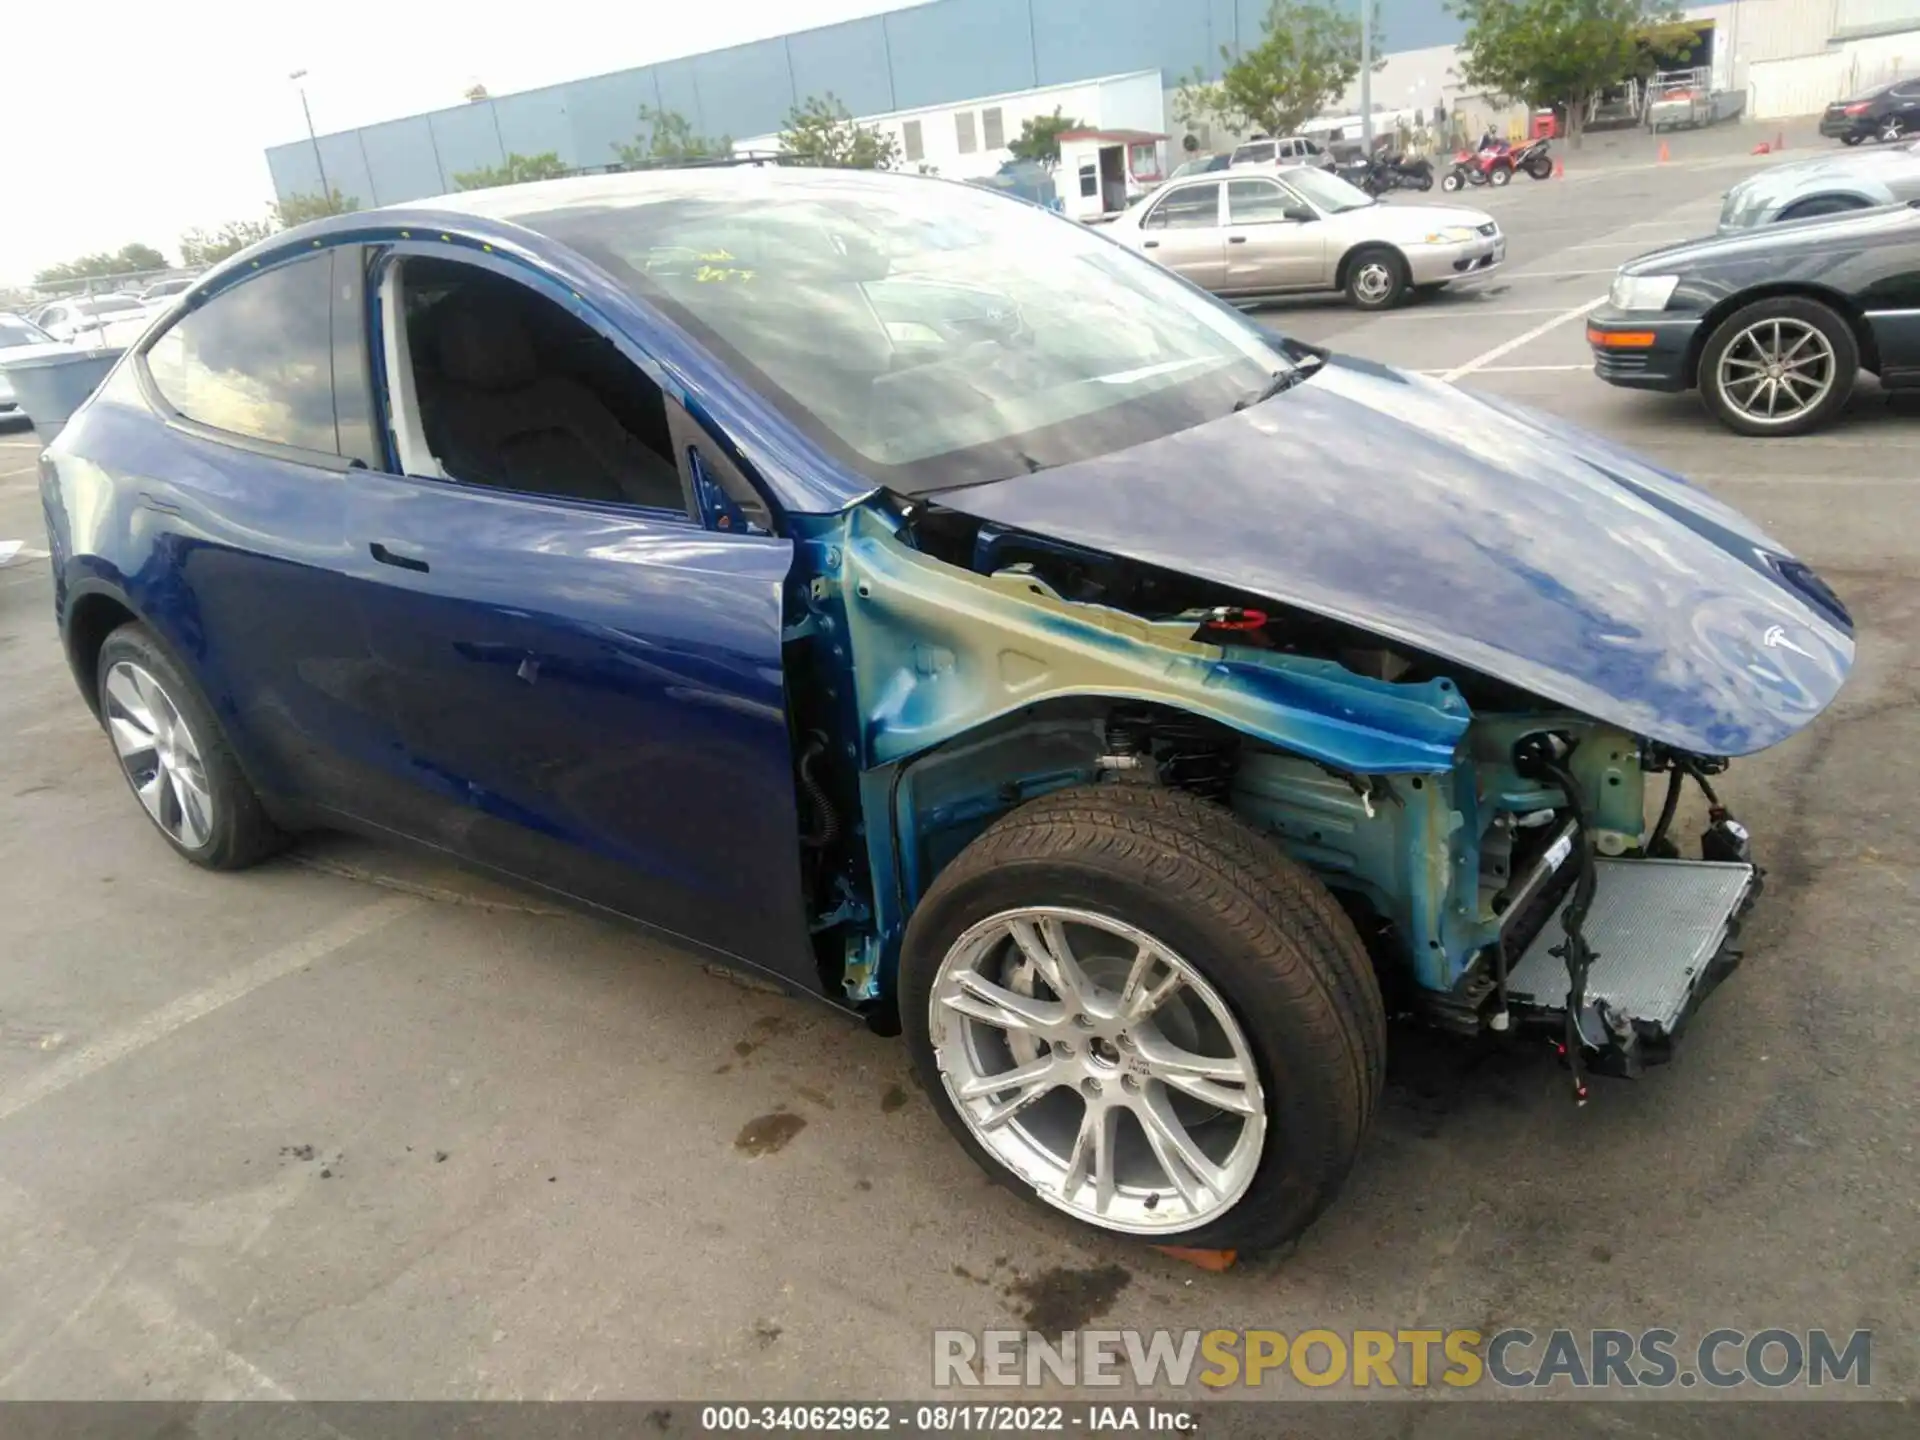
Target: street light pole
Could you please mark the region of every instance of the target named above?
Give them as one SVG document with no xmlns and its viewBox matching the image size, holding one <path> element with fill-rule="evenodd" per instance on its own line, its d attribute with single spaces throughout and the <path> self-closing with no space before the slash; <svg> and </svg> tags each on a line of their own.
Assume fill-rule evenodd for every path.
<svg viewBox="0 0 1920 1440">
<path fill-rule="evenodd" d="M 303 68 L 290 73 L 289 79 L 296 83 L 320 181 L 321 196 L 330 214 L 332 210 L 332 191 L 327 181 L 320 149 L 311 116 L 310 109 L 303 85 L 297 83 L 305 78 L 308 72 Z"/>
<path fill-rule="evenodd" d="M 1371 83 L 1372 58 L 1371 49 L 1371 22 L 1372 0 L 1359 0 L 1361 36 L 1360 104 L 1362 113 L 1361 132 L 1365 159 L 1371 161 L 1374 149 L 1374 134 Z"/>
</svg>

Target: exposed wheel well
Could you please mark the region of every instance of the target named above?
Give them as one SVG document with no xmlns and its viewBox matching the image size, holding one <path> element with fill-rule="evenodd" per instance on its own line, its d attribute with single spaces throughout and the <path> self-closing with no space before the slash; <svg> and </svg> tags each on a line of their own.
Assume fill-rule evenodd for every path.
<svg viewBox="0 0 1920 1440">
<path fill-rule="evenodd" d="M 1335 289 L 1344 289 L 1348 282 L 1351 265 L 1356 257 L 1368 251 L 1383 250 L 1395 255 L 1404 267 L 1409 266 L 1405 253 L 1390 242 L 1370 240 L 1354 244 L 1341 258 L 1336 270 Z"/>
<path fill-rule="evenodd" d="M 1785 207 L 1776 218 L 1775 223 L 1842 213 L 1870 207 L 1870 201 L 1856 194 L 1837 192 L 1804 197 Z"/>
<path fill-rule="evenodd" d="M 1785 282 L 1766 285 L 1739 292 L 1720 302 L 1709 311 L 1695 332 L 1688 354 L 1686 372 L 1688 384 L 1697 388 L 1699 363 L 1707 341 L 1729 315 L 1757 301 L 1778 298 L 1803 298 L 1825 305 L 1846 320 L 1859 346 L 1862 368 L 1878 374 L 1879 357 L 1872 329 L 1864 314 L 1854 302 L 1836 292 L 1811 284 Z"/>
<path fill-rule="evenodd" d="M 100 707 L 97 685 L 98 656 L 106 638 L 122 625 L 139 619 L 129 608 L 111 596 L 99 592 L 79 596 L 71 607 L 66 627 L 66 641 L 69 659 L 82 693 L 91 709 L 98 715 Z"/>
</svg>

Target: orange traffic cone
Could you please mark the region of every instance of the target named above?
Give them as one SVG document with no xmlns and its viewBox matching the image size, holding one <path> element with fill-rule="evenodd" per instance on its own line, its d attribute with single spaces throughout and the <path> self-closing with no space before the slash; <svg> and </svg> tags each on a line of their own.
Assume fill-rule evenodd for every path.
<svg viewBox="0 0 1920 1440">
<path fill-rule="evenodd" d="M 1771 153 L 1772 148 L 1768 142 L 1763 140 L 1756 145 L 1750 153 L 1754 155 L 1766 155 Z"/>
<path fill-rule="evenodd" d="M 1658 162 L 1663 164 L 1668 162 L 1670 158 L 1668 144 L 1663 140 L 1659 147 L 1658 158 Z"/>
<path fill-rule="evenodd" d="M 1553 174 L 1553 178 L 1564 178 L 1564 160 L 1556 158 Z"/>
</svg>

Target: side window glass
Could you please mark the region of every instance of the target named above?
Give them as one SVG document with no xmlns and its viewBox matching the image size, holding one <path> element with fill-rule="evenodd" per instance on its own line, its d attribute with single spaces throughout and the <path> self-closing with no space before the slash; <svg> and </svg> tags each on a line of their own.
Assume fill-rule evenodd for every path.
<svg viewBox="0 0 1920 1440">
<path fill-rule="evenodd" d="M 517 492 L 688 512 L 663 392 L 604 336 L 545 296 L 485 269 L 433 257 L 405 261 L 399 275 L 418 415 L 409 418 L 443 473 L 455 482 Z"/>
<path fill-rule="evenodd" d="M 1186 186 L 1172 192 L 1161 200 L 1147 219 L 1147 224 L 1155 228 L 1215 228 L 1218 224 L 1218 205 L 1219 187 L 1216 182 L 1200 185 Z"/>
<path fill-rule="evenodd" d="M 1286 210 L 1294 200 L 1280 185 L 1264 180 L 1235 180 L 1228 184 L 1228 208 L 1231 224 L 1242 225 L 1281 222 L 1287 220 Z"/>
<path fill-rule="evenodd" d="M 234 435 L 331 455 L 338 455 L 332 379 L 331 250 L 264 272 L 221 293 L 168 328 L 145 353 L 146 370 L 163 398 L 184 417 Z"/>
</svg>

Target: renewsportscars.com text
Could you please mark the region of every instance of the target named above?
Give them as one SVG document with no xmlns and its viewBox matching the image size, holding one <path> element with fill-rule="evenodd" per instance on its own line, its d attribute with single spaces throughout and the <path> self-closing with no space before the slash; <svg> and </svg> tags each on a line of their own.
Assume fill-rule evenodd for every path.
<svg viewBox="0 0 1920 1440">
<path fill-rule="evenodd" d="M 941 1388 L 1042 1385 L 1239 1388 L 1403 1387 L 1624 1389 L 1870 1386 L 1873 1334 L 1865 1330 L 1714 1329 L 1689 1342 L 1673 1329 L 1508 1329 L 1490 1333 L 1467 1329 L 1347 1330 L 1080 1330 L 1055 1338 L 1020 1330 L 934 1332 L 932 1383 Z"/>
</svg>

